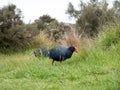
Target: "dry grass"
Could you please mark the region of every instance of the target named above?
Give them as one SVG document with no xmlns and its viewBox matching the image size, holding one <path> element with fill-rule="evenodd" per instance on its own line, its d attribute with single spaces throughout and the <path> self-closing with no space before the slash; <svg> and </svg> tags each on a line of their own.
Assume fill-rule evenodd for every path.
<svg viewBox="0 0 120 90">
<path fill-rule="evenodd" d="M 75 32 L 75 30 L 70 31 L 72 32 L 64 33 L 66 34 L 62 37 L 64 38 L 60 40 L 60 44 L 67 46 L 73 45 L 78 47 L 82 47 L 81 46 L 79 35 Z"/>
<path fill-rule="evenodd" d="M 52 46 L 53 42 L 52 43 L 51 38 L 48 38 L 48 35 L 43 32 L 41 32 L 36 36 L 34 37 L 32 43 L 34 48 L 35 47 L 46 47 L 44 46 L 48 47 Z"/>
<path fill-rule="evenodd" d="M 63 38 L 63 39 L 60 40 L 60 44 L 67 46 L 73 45 L 78 47 L 80 51 L 81 50 L 83 49 L 81 48 L 88 47 L 93 47 L 94 45 L 94 41 L 96 41 L 92 39 L 87 37 L 80 37 L 78 33 L 75 32 L 75 30 L 72 30 L 72 31 L 65 34 Z"/>
<path fill-rule="evenodd" d="M 72 46 L 77 46 L 79 49 L 80 50 L 84 47 L 93 47 L 94 45 L 94 40 L 86 37 L 83 37 L 81 38 L 78 33 L 75 32 L 75 30 L 71 30 L 71 31 L 64 34 L 62 40 L 61 38 L 58 42 L 54 42 L 54 40 L 52 40 L 52 37 L 50 37 L 46 34 L 43 32 L 42 32 L 36 36 L 34 38 L 32 42 L 33 46 L 34 47 L 38 48 L 39 47 L 45 47 L 49 48 L 53 47 L 57 45 L 57 46 L 60 45 L 69 46 L 74 45 Z"/>
</svg>

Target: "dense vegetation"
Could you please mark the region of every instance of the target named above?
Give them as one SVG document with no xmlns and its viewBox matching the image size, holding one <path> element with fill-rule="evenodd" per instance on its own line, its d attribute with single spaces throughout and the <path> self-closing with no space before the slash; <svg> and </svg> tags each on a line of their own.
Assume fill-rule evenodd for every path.
<svg viewBox="0 0 120 90">
<path fill-rule="evenodd" d="M 9 51 L 17 51 L 26 49 L 31 48 L 35 48 L 42 45 L 41 44 L 39 41 L 45 38 L 41 37 L 38 36 L 41 36 L 41 33 L 45 35 L 44 37 L 51 40 L 56 42 L 60 39 L 61 39 L 65 32 L 67 32 L 71 31 L 71 30 L 70 26 L 66 25 L 63 23 L 59 23 L 56 19 L 52 18 L 48 15 L 46 15 L 40 16 L 40 18 L 35 20 L 33 23 L 29 24 L 25 24 L 22 20 L 21 10 L 16 7 L 16 6 L 12 4 L 7 6 L 6 6 L 0 9 L 0 52 L 5 52 L 5 53 Z M 40 40 L 38 41 L 38 38 Z M 45 41 L 44 43 L 46 43 Z M 37 38 L 37 41 L 36 39 Z"/>
<path fill-rule="evenodd" d="M 3 90 L 44 90 L 103 90 L 119 90 L 120 88 L 120 29 L 120 1 L 115 1 L 112 8 L 109 9 L 107 6 L 107 2 L 102 3 L 102 2 L 98 4 L 98 0 L 91 0 L 88 4 L 81 2 L 81 10 L 75 10 L 73 5 L 69 2 L 67 13 L 73 17 L 75 17 L 77 20 L 75 25 L 67 25 L 63 23 L 59 23 L 56 19 L 53 18 L 48 15 L 44 15 L 34 21 L 33 23 L 25 24 L 22 20 L 21 10 L 17 9 L 15 5 L 9 5 L 4 7 L 0 9 L 0 89 Z M 79 53 L 73 55 L 73 57 L 65 61 L 61 64 L 56 62 L 52 67 L 51 62 L 53 61 L 48 58 L 40 57 L 40 60 L 32 55 L 34 48 L 46 46 L 47 48 L 52 47 L 59 44 L 68 45 L 73 44 L 79 46 Z M 96 16 L 96 10 L 101 15 L 103 16 Z"/>
<path fill-rule="evenodd" d="M 76 23 L 78 29 L 78 33 L 79 32 L 83 34 L 83 36 L 87 34 L 87 36 L 91 37 L 92 36 L 96 36 L 99 32 L 100 31 L 101 31 L 102 26 L 108 23 L 114 23 L 115 21 L 116 16 L 118 20 L 118 17 L 120 20 L 120 3 L 119 1 L 115 1 L 113 5 L 113 7 L 109 8 L 108 5 L 109 5 L 106 1 L 106 0 L 101 1 L 97 0 L 90 0 L 90 2 L 88 3 L 84 3 L 82 0 L 81 2 L 79 6 L 80 6 L 80 10 L 76 10 L 72 4 L 73 3 L 69 3 L 68 8 L 66 12 L 66 13 L 70 15 L 70 17 L 74 17 L 77 20 Z"/>
</svg>

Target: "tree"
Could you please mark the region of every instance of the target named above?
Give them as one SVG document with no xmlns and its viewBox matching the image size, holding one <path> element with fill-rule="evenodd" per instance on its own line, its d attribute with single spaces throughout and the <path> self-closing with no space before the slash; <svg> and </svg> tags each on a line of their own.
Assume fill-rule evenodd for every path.
<svg viewBox="0 0 120 90">
<path fill-rule="evenodd" d="M 80 4 L 80 10 L 75 10 L 72 4 L 70 2 L 68 7 L 67 14 L 68 14 L 72 17 L 76 18 L 76 23 L 77 27 L 81 28 L 79 30 L 80 34 L 81 33 L 88 35 L 90 37 L 95 35 L 100 31 L 98 31 L 99 29 L 98 28 L 105 24 L 107 22 L 109 22 L 113 20 L 113 16 L 114 16 L 112 12 L 110 12 L 112 11 L 108 9 L 108 2 L 107 4 L 106 0 L 99 2 L 97 1 L 99 0 L 90 0 L 90 2 L 86 3 L 85 3 L 81 1 Z"/>
<path fill-rule="evenodd" d="M 16 7 L 15 5 L 11 4 L 12 5 L 4 6 L 4 7 L 0 9 L 0 50 L 4 48 L 8 49 L 12 48 L 16 49 L 21 47 L 22 48 L 26 47 L 24 46 L 27 45 L 28 42 L 27 41 L 26 43 L 27 39 L 25 35 L 26 35 L 23 25 L 24 26 L 22 19 L 21 12 L 21 10 L 17 8 Z"/>
<path fill-rule="evenodd" d="M 76 9 L 75 11 L 75 9 L 71 2 L 69 2 L 67 12 L 66 10 L 66 14 L 69 14 L 70 16 L 71 17 L 75 17 L 76 19 L 79 13 Z"/>
<path fill-rule="evenodd" d="M 4 31 L 9 29 L 13 26 L 11 25 L 19 25 L 23 24 L 23 21 L 21 19 L 21 10 L 16 8 L 16 6 L 12 4 L 7 6 L 6 6 L 1 9 L 0 10 L 0 28 L 1 32 L 5 32 Z"/>
<path fill-rule="evenodd" d="M 68 31 L 72 29 L 67 25 L 63 24 L 65 23 L 60 23 L 55 19 L 51 17 L 48 15 L 44 15 L 42 16 L 37 20 L 35 20 L 35 24 L 37 25 L 37 28 L 41 31 L 39 32 L 43 31 L 47 34 L 48 34 L 49 37 L 53 37 L 51 38 L 55 41 L 57 41 L 62 38 L 63 34 Z"/>
<path fill-rule="evenodd" d="M 115 15 L 120 18 L 120 1 L 116 0 L 115 2 L 114 0 L 113 8 Z"/>
<path fill-rule="evenodd" d="M 35 20 L 35 23 L 37 23 L 37 28 L 41 30 L 44 30 L 51 22 L 55 20 L 55 19 L 52 18 L 48 15 L 44 15 L 42 16 L 37 20 Z"/>
</svg>

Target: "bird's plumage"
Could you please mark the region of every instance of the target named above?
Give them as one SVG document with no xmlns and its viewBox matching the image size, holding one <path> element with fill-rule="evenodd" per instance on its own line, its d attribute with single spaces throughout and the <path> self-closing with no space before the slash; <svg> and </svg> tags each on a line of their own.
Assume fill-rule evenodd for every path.
<svg viewBox="0 0 120 90">
<path fill-rule="evenodd" d="M 50 51 L 50 55 L 49 56 L 50 58 L 55 60 L 58 61 L 66 59 L 67 48 L 62 46 L 57 46 L 59 47 L 52 48 Z"/>
<path fill-rule="evenodd" d="M 53 60 L 52 63 L 53 65 L 54 61 L 60 61 L 61 62 L 69 58 L 71 58 L 72 55 L 75 50 L 77 53 L 78 49 L 76 47 L 72 46 L 68 47 L 62 46 L 58 46 L 56 47 L 55 47 L 51 49 L 48 50 L 47 48 L 39 48 L 37 49 L 33 52 L 36 57 L 40 57 L 41 55 L 47 57 L 48 57 Z"/>
<path fill-rule="evenodd" d="M 35 57 L 39 57 L 38 58 L 42 56 L 47 57 L 49 56 L 49 50 L 48 49 L 44 47 L 45 48 L 37 48 L 36 51 L 35 49 L 33 53 Z"/>
<path fill-rule="evenodd" d="M 69 58 L 71 58 L 72 55 L 75 50 L 76 52 L 76 48 L 74 46 L 66 47 L 62 46 L 58 46 L 49 50 L 49 56 L 53 61 L 52 65 L 54 62 L 55 61 L 60 61 L 61 62 Z"/>
</svg>

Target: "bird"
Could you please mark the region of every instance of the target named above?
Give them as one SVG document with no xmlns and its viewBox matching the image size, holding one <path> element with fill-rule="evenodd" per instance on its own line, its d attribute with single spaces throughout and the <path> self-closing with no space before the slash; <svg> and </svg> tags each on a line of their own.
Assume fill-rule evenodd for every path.
<svg viewBox="0 0 120 90">
<path fill-rule="evenodd" d="M 54 63 L 54 61 L 60 61 L 58 62 L 62 63 L 62 61 L 67 60 L 65 59 L 71 58 L 71 57 L 73 53 L 74 52 L 78 52 L 78 48 L 75 46 L 71 46 L 67 47 L 63 46 L 57 46 L 49 50 L 49 58 L 52 59 L 52 66 Z"/>
<path fill-rule="evenodd" d="M 39 59 L 39 57 L 44 56 L 45 57 L 49 57 L 49 50 L 45 47 L 41 47 L 43 48 L 38 48 L 33 51 L 33 55 Z"/>
</svg>

